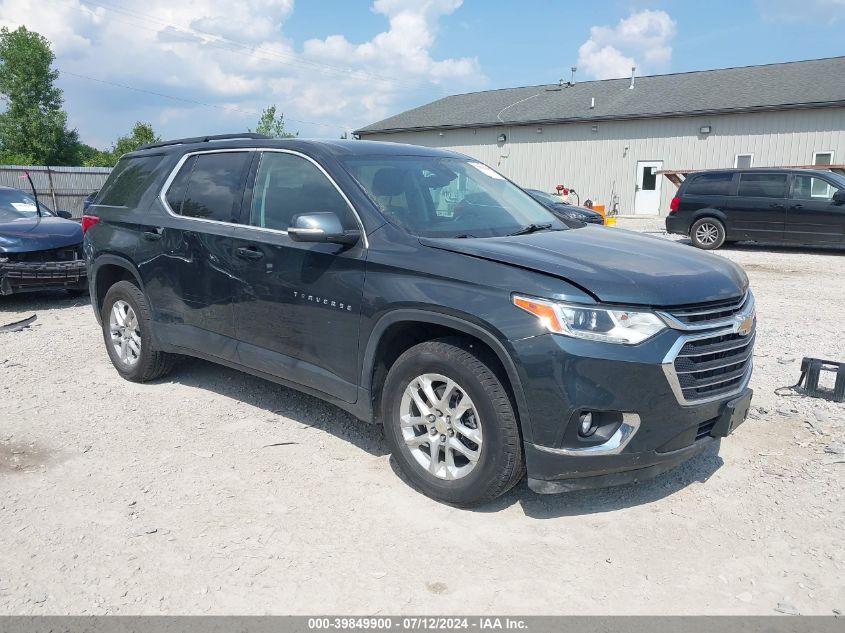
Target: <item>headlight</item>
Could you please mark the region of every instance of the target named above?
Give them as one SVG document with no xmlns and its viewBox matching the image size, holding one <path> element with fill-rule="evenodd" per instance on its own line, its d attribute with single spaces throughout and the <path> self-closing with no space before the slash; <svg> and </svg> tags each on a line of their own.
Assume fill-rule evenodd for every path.
<svg viewBox="0 0 845 633">
<path fill-rule="evenodd" d="M 570 219 L 579 220 L 584 220 L 584 215 L 581 214 L 576 212 L 566 211 L 562 213 L 564 214 L 564 216 Z"/>
<path fill-rule="evenodd" d="M 598 307 L 577 305 L 518 296 L 513 296 L 514 305 L 536 316 L 550 332 L 578 338 L 612 343 L 629 344 L 641 343 L 666 328 L 665 323 L 655 313 L 626 310 L 616 310 Z"/>
</svg>

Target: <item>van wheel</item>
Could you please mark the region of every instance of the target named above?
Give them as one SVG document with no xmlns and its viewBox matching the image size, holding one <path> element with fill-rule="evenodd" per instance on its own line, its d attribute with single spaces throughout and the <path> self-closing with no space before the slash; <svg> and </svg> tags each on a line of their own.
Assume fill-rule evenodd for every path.
<svg viewBox="0 0 845 633">
<path fill-rule="evenodd" d="M 129 281 L 119 281 L 109 288 L 106 294 L 102 309 L 102 329 L 107 351 L 114 366 L 122 377 L 133 382 L 145 382 L 157 379 L 169 372 L 173 365 L 174 355 L 153 349 L 150 311 L 148 303 L 140 289 Z"/>
<path fill-rule="evenodd" d="M 702 249 L 713 250 L 722 246 L 725 241 L 725 228 L 721 221 L 711 217 L 708 217 L 697 220 L 692 226 L 690 230 L 690 238 L 694 246 Z"/>
<path fill-rule="evenodd" d="M 415 486 L 432 498 L 459 506 L 470 507 L 493 500 L 514 486 L 524 475 L 524 461 L 518 424 L 508 393 L 493 371 L 460 339 L 440 339 L 419 344 L 403 353 L 392 366 L 385 381 L 381 409 L 386 439 L 401 470 Z"/>
</svg>

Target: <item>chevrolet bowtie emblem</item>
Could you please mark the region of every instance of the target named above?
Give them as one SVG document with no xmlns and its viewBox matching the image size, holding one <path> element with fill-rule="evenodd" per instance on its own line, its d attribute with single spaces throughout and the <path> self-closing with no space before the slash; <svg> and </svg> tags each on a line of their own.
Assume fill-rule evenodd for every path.
<svg viewBox="0 0 845 633">
<path fill-rule="evenodd" d="M 747 316 L 738 324 L 737 329 L 737 333 L 743 336 L 747 336 L 751 331 L 753 327 L 754 323 L 754 316 Z"/>
</svg>

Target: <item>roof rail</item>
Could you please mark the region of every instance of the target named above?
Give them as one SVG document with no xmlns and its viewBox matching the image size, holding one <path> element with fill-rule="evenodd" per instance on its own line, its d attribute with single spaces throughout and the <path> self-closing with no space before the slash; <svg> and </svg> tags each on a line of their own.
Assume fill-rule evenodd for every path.
<svg viewBox="0 0 845 633">
<path fill-rule="evenodd" d="M 214 141 L 241 139 L 248 139 L 267 140 L 273 138 L 266 135 L 256 133 L 246 132 L 244 133 L 236 133 L 215 135 L 177 139 L 150 144 L 139 147 L 138 150 L 143 150 L 176 145 L 200 143 Z"/>
</svg>

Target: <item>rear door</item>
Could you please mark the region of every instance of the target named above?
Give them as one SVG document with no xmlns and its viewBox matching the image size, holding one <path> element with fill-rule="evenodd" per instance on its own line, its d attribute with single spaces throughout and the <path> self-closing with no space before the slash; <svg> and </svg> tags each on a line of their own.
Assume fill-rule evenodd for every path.
<svg viewBox="0 0 845 633">
<path fill-rule="evenodd" d="M 795 174 L 793 178 L 785 231 L 785 240 L 800 243 L 842 243 L 845 239 L 845 206 L 834 204 L 832 198 L 838 187 L 831 181 L 816 174 Z"/>
<path fill-rule="evenodd" d="M 136 257 L 147 295 L 157 323 L 157 332 L 172 344 L 228 359 L 235 359 L 235 348 L 232 297 L 235 285 L 233 280 L 232 243 L 234 224 L 239 219 L 246 175 L 253 152 L 220 150 L 185 155 L 166 184 L 163 199 L 158 201 L 165 211 L 148 218 L 154 222 L 142 227 L 142 239 Z"/>
<path fill-rule="evenodd" d="M 783 237 L 786 217 L 788 173 L 752 171 L 754 172 L 740 172 L 736 195 L 728 198 L 726 205 L 726 213 L 734 230 L 732 239 L 746 239 L 762 241 L 780 241 Z"/>
<path fill-rule="evenodd" d="M 366 258 L 364 238 L 354 245 L 294 242 L 286 233 L 292 218 L 299 214 L 330 212 L 336 213 L 347 229 L 359 228 L 354 212 L 345 196 L 319 164 L 302 154 L 281 150 L 263 152 L 247 191 L 242 225 L 235 229 L 233 246 L 235 257 L 234 315 L 240 363 L 250 367 L 312 388 L 347 402 L 357 400 L 358 334 Z"/>
</svg>

